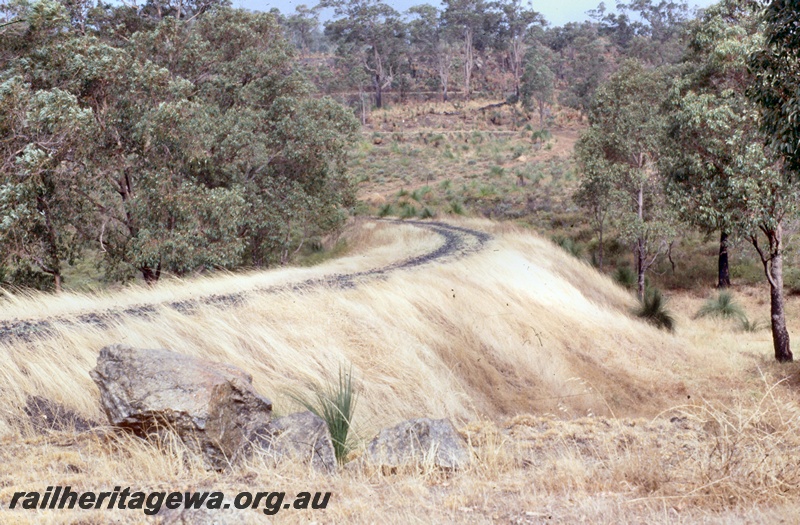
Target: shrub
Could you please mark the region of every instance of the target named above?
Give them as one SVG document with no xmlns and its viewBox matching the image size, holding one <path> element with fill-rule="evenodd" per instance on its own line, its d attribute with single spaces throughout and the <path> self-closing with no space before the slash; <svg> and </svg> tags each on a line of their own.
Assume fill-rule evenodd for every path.
<svg viewBox="0 0 800 525">
<path fill-rule="evenodd" d="M 667 301 L 658 289 L 647 289 L 645 295 L 639 306 L 634 312 L 636 316 L 660 329 L 664 329 L 671 332 L 674 331 L 675 321 L 671 314 L 666 308 Z"/>
<path fill-rule="evenodd" d="M 635 274 L 631 268 L 627 266 L 624 266 L 617 268 L 613 275 L 613 279 L 619 284 L 629 290 L 635 287 L 637 282 L 637 278 Z"/>
<path fill-rule="evenodd" d="M 428 207 L 424 207 L 420 214 L 420 218 L 424 219 L 436 217 L 433 211 L 429 208 Z"/>
<path fill-rule="evenodd" d="M 582 256 L 582 248 L 579 243 L 575 242 L 572 238 L 563 236 L 556 236 L 551 238 L 552 241 L 574 257 L 579 258 Z"/>
<path fill-rule="evenodd" d="M 412 218 L 417 216 L 417 211 L 416 207 L 408 203 L 402 203 L 400 206 L 400 212 L 399 216 L 403 219 Z"/>
<path fill-rule="evenodd" d="M 461 203 L 460 203 L 456 201 L 452 201 L 450 207 L 450 211 L 452 214 L 459 215 L 464 215 L 464 209 Z"/>
<path fill-rule="evenodd" d="M 296 393 L 289 394 L 292 398 L 304 407 L 324 420 L 329 430 L 336 458 L 340 463 L 344 462 L 348 452 L 353 448 L 349 436 L 358 395 L 354 388 L 352 378 L 352 366 L 345 372 L 344 368 L 340 365 L 337 383 L 325 386 L 317 385 L 313 388 L 313 398 L 309 399 Z"/>
<path fill-rule="evenodd" d="M 742 307 L 735 302 L 731 293 L 726 291 L 719 293 L 717 297 L 709 299 L 701 308 L 697 313 L 695 317 L 719 317 L 727 319 L 735 318 L 743 320 L 747 319 Z"/>
<path fill-rule="evenodd" d="M 394 212 L 393 207 L 391 203 L 388 203 L 381 205 L 378 211 L 378 216 L 381 217 L 386 217 L 393 214 Z"/>
<path fill-rule="evenodd" d="M 766 327 L 757 321 L 751 321 L 744 317 L 741 321 L 740 327 L 743 332 L 754 333 L 762 330 Z"/>
</svg>

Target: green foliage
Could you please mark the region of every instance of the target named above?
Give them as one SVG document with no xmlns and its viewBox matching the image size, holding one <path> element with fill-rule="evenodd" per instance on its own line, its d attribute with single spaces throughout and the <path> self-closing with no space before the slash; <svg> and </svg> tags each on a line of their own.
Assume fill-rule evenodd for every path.
<svg viewBox="0 0 800 525">
<path fill-rule="evenodd" d="M 740 324 L 740 329 L 744 332 L 749 333 L 753 333 L 761 331 L 765 329 L 767 326 L 757 321 L 751 321 L 746 318 L 742 318 Z"/>
<path fill-rule="evenodd" d="M 674 234 L 675 217 L 664 195 L 662 179 L 654 168 L 660 154 L 665 116 L 659 106 L 668 89 L 668 79 L 663 71 L 651 70 L 634 61 L 628 61 L 597 91 L 590 113 L 590 126 L 581 136 L 576 147 L 579 170 L 584 176 L 575 197 L 580 204 L 591 211 L 597 230 L 601 232 L 607 214 L 619 224 L 622 239 L 635 245 L 634 257 L 637 261 L 639 287 L 637 291 L 641 300 L 644 295 L 643 283 L 645 273 L 665 250 Z"/>
<path fill-rule="evenodd" d="M 755 80 L 749 91 L 749 95 L 760 107 L 763 128 L 767 135 L 767 141 L 773 151 L 782 157 L 788 170 L 796 180 L 800 175 L 800 100 L 797 96 L 797 87 L 800 83 L 800 38 L 796 29 L 800 21 L 800 11 L 795 1 L 785 0 L 773 0 L 767 4 L 763 14 L 765 46 L 751 55 L 749 65 L 754 74 Z"/>
<path fill-rule="evenodd" d="M 311 88 L 294 66 L 292 52 L 273 16 L 224 8 L 216 2 L 195 10 L 194 2 L 181 4 L 189 18 L 139 16 L 128 7 L 98 6 L 85 26 L 70 26 L 72 13 L 59 4 L 44 0 L 19 6 L 17 23 L 0 38 L 0 136 L 0 153 L 5 161 L 0 168 L 0 251 L 6 264 L 32 263 L 59 282 L 62 261 L 70 262 L 87 248 L 104 255 L 103 263 L 109 276 L 123 278 L 138 270 L 152 283 L 164 272 L 183 274 L 205 268 L 227 268 L 283 262 L 301 249 L 305 240 L 338 229 L 355 203 L 353 186 L 345 174 L 346 154 L 358 127 L 350 111 L 329 98 L 309 97 Z"/>
<path fill-rule="evenodd" d="M 550 239 L 565 251 L 571 255 L 577 258 L 581 258 L 583 254 L 583 250 L 580 244 L 573 239 L 569 237 L 565 236 L 555 236 Z"/>
<path fill-rule="evenodd" d="M 540 125 L 544 124 L 544 110 L 546 105 L 551 103 L 555 90 L 555 75 L 548 65 L 552 60 L 548 48 L 540 45 L 535 45 L 530 48 L 525 56 L 525 65 L 520 88 L 523 105 L 530 109 L 537 106 L 539 114 Z"/>
<path fill-rule="evenodd" d="M 631 290 L 635 288 L 637 283 L 637 277 L 634 271 L 630 267 L 626 266 L 621 266 L 616 269 L 613 275 L 613 279 L 619 284 L 627 289 Z"/>
<path fill-rule="evenodd" d="M 310 399 L 295 393 L 289 395 L 304 407 L 324 420 L 330 433 L 336 459 L 343 464 L 349 452 L 352 448 L 351 429 L 358 396 L 353 384 L 352 366 L 347 371 L 340 365 L 337 382 L 324 386 L 318 385 L 313 388 L 313 397 Z"/>
<path fill-rule="evenodd" d="M 547 129 L 541 129 L 536 131 L 531 134 L 531 138 L 535 143 L 539 142 L 543 143 L 549 140 L 552 136 L 551 132 Z"/>
<path fill-rule="evenodd" d="M 400 210 L 399 215 L 401 219 L 413 218 L 417 216 L 417 208 L 411 204 L 407 202 L 403 202 L 400 206 Z"/>
<path fill-rule="evenodd" d="M 460 202 L 456 201 L 452 201 L 450 204 L 450 213 L 457 215 L 464 215 L 465 211 L 463 206 Z"/>
<path fill-rule="evenodd" d="M 378 216 L 381 217 L 386 217 L 391 215 L 395 212 L 391 203 L 386 203 L 382 205 L 381 205 L 378 211 Z"/>
<path fill-rule="evenodd" d="M 718 293 L 717 297 L 709 299 L 701 308 L 697 313 L 696 317 L 719 317 L 727 319 L 735 318 L 746 322 L 746 314 L 739 304 L 736 303 L 731 293 L 726 291 Z"/>
<path fill-rule="evenodd" d="M 674 331 L 675 321 L 672 315 L 666 307 L 668 301 L 664 298 L 659 290 L 655 289 L 648 289 L 645 294 L 638 307 L 634 312 L 637 317 L 657 327 L 671 332 Z"/>
</svg>

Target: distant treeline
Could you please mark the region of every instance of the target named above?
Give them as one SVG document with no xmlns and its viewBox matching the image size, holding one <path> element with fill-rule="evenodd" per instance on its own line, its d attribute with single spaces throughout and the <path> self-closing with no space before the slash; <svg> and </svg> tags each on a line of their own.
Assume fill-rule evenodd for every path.
<svg viewBox="0 0 800 525">
<path fill-rule="evenodd" d="M 364 104 L 380 107 L 384 104 L 384 92 L 391 91 L 395 99 L 406 100 L 406 93 L 435 92 L 446 101 L 456 89 L 460 101 L 477 91 L 497 97 L 522 97 L 549 102 L 555 92 L 561 104 L 586 112 L 597 86 L 626 59 L 633 58 L 654 66 L 676 63 L 681 60 L 686 41 L 686 30 L 693 16 L 686 3 L 663 0 L 635 0 L 619 4 L 614 12 L 608 11 L 602 3 L 589 13 L 589 21 L 551 27 L 541 14 L 520 0 L 444 0 L 441 9 L 427 4 L 415 5 L 403 14 L 381 0 L 324 0 L 314 7 L 299 5 L 291 15 L 272 11 L 307 65 L 316 84 L 325 93 L 352 92 L 361 93 Z M 321 9 L 330 9 L 334 17 L 323 23 L 319 22 Z"/>
</svg>

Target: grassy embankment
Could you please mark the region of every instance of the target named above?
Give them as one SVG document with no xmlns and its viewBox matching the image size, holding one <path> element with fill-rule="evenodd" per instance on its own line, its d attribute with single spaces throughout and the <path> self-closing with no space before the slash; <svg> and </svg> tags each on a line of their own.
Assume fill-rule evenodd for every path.
<svg viewBox="0 0 800 525">
<path fill-rule="evenodd" d="M 283 511 L 280 521 L 385 522 L 642 523 L 770 523 L 800 513 L 800 415 L 798 366 L 772 363 L 769 331 L 739 332 L 734 322 L 693 318 L 704 298 L 690 295 L 673 296 L 671 305 L 678 322 L 675 334 L 664 333 L 631 317 L 632 296 L 586 264 L 536 236 L 507 224 L 469 221 L 469 225 L 490 231 L 496 237 L 482 252 L 460 259 L 404 271 L 347 290 L 321 289 L 274 295 L 251 294 L 241 306 L 224 310 L 208 306 L 189 316 L 165 309 L 152 319 L 122 319 L 107 328 L 63 326 L 53 339 L 0 345 L 0 502 L 6 505 L 15 490 L 44 490 L 45 485 L 68 484 L 80 490 L 109 490 L 118 484 L 142 489 L 334 491 L 327 511 Z M 90 419 L 101 420 L 97 390 L 88 376 L 100 347 L 116 341 L 144 347 L 165 347 L 234 364 L 252 372 L 257 389 L 272 398 L 279 414 L 298 409 L 286 392 L 333 378 L 342 362 L 353 364 L 361 391 L 354 431 L 364 441 L 379 428 L 414 416 L 451 417 L 471 443 L 475 459 L 466 470 L 446 475 L 427 469 L 387 476 L 353 465 L 331 478 L 290 464 L 273 470 L 256 460 L 223 473 L 209 473 L 179 443 L 147 443 L 109 431 L 37 433 L 21 411 L 28 395 L 44 396 Z M 417 228 L 369 222 L 356 223 L 346 235 L 351 254 L 315 267 L 165 283 L 153 290 L 138 287 L 99 295 L 8 297 L 0 311 L 0 319 L 74 314 L 103 308 L 224 293 L 384 265 L 400 256 L 430 250 L 440 239 Z M 11 512 L 0 508 L 0 522 L 142 522 L 138 511 Z M 746 290 L 738 296 L 750 318 L 764 319 L 769 309 L 762 290 Z M 792 333 L 800 330 L 800 303 L 790 298 L 787 315 Z M 253 510 L 243 518 L 255 522 L 265 517 Z"/>
</svg>

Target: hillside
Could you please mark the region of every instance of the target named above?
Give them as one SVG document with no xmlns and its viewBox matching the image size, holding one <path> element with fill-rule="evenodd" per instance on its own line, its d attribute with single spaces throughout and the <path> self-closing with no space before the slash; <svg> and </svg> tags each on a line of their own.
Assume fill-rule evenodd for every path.
<svg viewBox="0 0 800 525">
<path fill-rule="evenodd" d="M 633 297 L 592 268 L 545 240 L 508 224 L 462 220 L 455 225 L 490 233 L 491 239 L 418 265 L 395 270 L 398 262 L 437 251 L 444 240 L 440 234 L 421 226 L 364 220 L 353 223 L 345 234 L 349 254 L 318 266 L 166 283 L 153 290 L 136 288 L 103 295 L 7 296 L 0 312 L 1 319 L 64 318 L 50 338 L 6 340 L 0 347 L 4 366 L 0 372 L 0 501 L 7 502 L 13 490 L 41 490 L 45 484 L 67 484 L 92 490 L 115 484 L 185 488 L 281 485 L 281 490 L 333 490 L 334 501 L 325 513 L 285 513 L 280 516 L 288 521 L 369 522 L 403 509 L 395 520 L 537 523 L 541 521 L 611 523 L 632 521 L 750 523 L 773 523 L 779 509 L 797 510 L 800 415 L 798 365 L 780 366 L 771 362 L 769 332 L 742 333 L 723 321 L 691 319 L 703 301 L 701 297 L 679 296 L 670 305 L 679 325 L 672 336 L 632 317 Z M 450 417 L 471 441 L 476 458 L 471 469 L 446 476 L 429 471 L 387 477 L 355 467 L 329 479 L 309 472 L 273 471 L 253 463 L 221 474 L 207 473 L 178 443 L 149 444 L 106 430 L 41 432 L 23 410 L 29 396 L 41 396 L 93 421 L 103 421 L 96 388 L 88 376 L 100 348 L 116 341 L 143 347 L 164 347 L 237 365 L 253 374 L 255 387 L 273 400 L 279 415 L 299 409 L 286 393 L 333 379 L 340 365 L 351 362 L 361 391 L 355 428 L 360 439 L 369 439 L 378 429 L 414 416 Z M 112 512 L 40 513 L 1 511 L 4 522 L 67 522 L 75 518 L 101 524 Z M 106 326 L 65 322 L 90 312 L 143 304 L 156 305 L 153 315 L 112 318 Z M 257 288 L 272 289 L 266 293 L 246 293 L 238 305 L 220 306 L 198 302 L 191 312 L 180 313 L 165 303 Z M 741 297 L 751 318 L 764 318 L 769 306 L 746 296 Z M 787 317 L 797 334 L 800 304 L 791 299 Z M 335 286 L 327 278 L 356 273 L 351 286 Z M 134 524 L 140 517 L 129 511 L 112 517 Z M 371 277 L 369 269 L 393 268 Z M 323 282 L 298 288 L 292 283 Z"/>
</svg>

